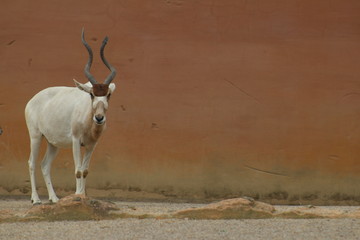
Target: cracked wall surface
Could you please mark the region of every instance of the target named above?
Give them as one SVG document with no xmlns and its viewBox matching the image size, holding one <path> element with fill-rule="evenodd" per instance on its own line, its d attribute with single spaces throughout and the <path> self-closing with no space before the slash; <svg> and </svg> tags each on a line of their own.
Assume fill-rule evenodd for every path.
<svg viewBox="0 0 360 240">
<path fill-rule="evenodd" d="M 313 201 L 320 199 L 360 201 L 360 190 L 357 186 L 360 181 L 360 126 L 360 70 L 359 66 L 360 34 L 360 3 L 356 1 L 284 1 L 192 1 L 172 0 L 144 2 L 139 0 L 117 1 L 34 1 L 2 1 L 0 12 L 0 186 L 7 189 L 28 188 L 29 182 L 27 166 L 29 143 L 23 112 L 27 101 L 40 90 L 50 86 L 73 86 L 72 78 L 85 83 L 83 69 L 88 57 L 80 39 L 81 27 L 85 27 L 88 40 L 95 53 L 92 73 L 99 80 L 107 76 L 109 70 L 102 64 L 98 53 L 102 38 L 107 34 L 110 38 L 105 55 L 118 71 L 116 79 L 117 88 L 111 99 L 108 115 L 108 129 L 100 141 L 91 161 L 88 182 L 89 187 L 107 189 L 135 189 L 191 198 L 203 198 L 247 195 L 264 199 L 278 199 L 282 201 Z M 64 150 L 55 161 L 52 171 L 55 188 L 74 188 L 72 151 Z M 38 174 L 39 184 L 44 185 Z"/>
</svg>

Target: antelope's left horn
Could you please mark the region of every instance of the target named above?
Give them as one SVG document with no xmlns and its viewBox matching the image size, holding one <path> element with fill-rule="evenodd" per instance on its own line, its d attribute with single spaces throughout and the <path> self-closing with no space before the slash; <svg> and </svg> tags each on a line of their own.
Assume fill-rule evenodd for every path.
<svg viewBox="0 0 360 240">
<path fill-rule="evenodd" d="M 104 49 L 108 41 L 108 37 L 106 36 L 103 41 L 101 47 L 100 52 L 101 58 L 103 62 L 111 72 L 107 77 L 103 83 L 109 85 L 116 75 L 116 71 L 114 67 L 108 63 L 104 56 Z"/>
</svg>

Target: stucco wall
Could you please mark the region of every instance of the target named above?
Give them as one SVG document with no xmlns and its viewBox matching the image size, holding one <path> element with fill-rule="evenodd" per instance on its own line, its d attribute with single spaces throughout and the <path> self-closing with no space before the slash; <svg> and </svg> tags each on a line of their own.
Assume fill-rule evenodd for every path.
<svg viewBox="0 0 360 240">
<path fill-rule="evenodd" d="M 319 1 L 244 1 L 233 0 L 219 1 L 160 0 L 156 1 L 30 1 L 20 0 L 0 2 L 0 126 L 3 130 L 0 140 L 0 186 L 9 190 L 29 187 L 27 164 L 29 152 L 29 143 L 23 111 L 27 101 L 41 89 L 51 86 L 73 86 L 72 78 L 85 82 L 83 67 L 87 60 L 87 54 L 80 40 L 80 31 L 84 25 L 89 42 L 97 54 L 102 38 L 107 34 L 110 39 L 106 52 L 107 58 L 119 70 L 116 78 L 117 90 L 112 96 L 108 118 L 108 129 L 102 138 L 92 158 L 88 186 L 94 188 L 113 188 L 141 190 L 188 198 L 227 197 L 245 195 L 288 202 L 327 200 L 352 200 L 360 202 L 360 124 L 360 71 L 359 64 L 360 42 L 360 1 Z M 70 189 L 74 187 L 73 161 L 70 149 L 59 154 L 52 171 L 55 187 Z M 97 79 L 105 78 L 107 71 L 96 54 L 92 70 Z"/>
</svg>

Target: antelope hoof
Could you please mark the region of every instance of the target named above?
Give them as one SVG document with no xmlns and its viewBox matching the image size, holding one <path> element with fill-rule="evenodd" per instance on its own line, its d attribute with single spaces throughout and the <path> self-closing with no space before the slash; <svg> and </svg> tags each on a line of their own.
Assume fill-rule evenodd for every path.
<svg viewBox="0 0 360 240">
<path fill-rule="evenodd" d="M 33 196 L 31 199 L 31 203 L 34 205 L 41 205 L 42 203 L 39 197 L 37 196 Z"/>
<path fill-rule="evenodd" d="M 51 198 L 53 199 L 49 199 L 49 203 L 51 204 L 54 204 L 58 202 L 60 200 L 56 197 Z"/>
<path fill-rule="evenodd" d="M 77 195 L 81 195 L 85 196 L 86 195 L 85 190 L 78 190 L 80 191 L 76 191 L 75 194 Z"/>
<path fill-rule="evenodd" d="M 31 201 L 34 207 L 35 206 L 40 205 L 43 203 L 39 200 L 37 201 L 31 200 Z"/>
</svg>

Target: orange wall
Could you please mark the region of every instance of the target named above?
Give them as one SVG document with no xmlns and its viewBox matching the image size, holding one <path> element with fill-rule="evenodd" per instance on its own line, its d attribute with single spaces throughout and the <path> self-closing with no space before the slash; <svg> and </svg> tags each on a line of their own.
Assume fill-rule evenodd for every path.
<svg viewBox="0 0 360 240">
<path fill-rule="evenodd" d="M 85 82 L 83 67 L 87 60 L 87 53 L 80 40 L 81 27 L 85 26 L 87 38 L 97 53 L 102 39 L 107 34 L 110 38 L 106 51 L 107 58 L 118 69 L 118 76 L 114 81 L 117 85 L 108 114 L 108 130 L 102 138 L 93 156 L 88 183 L 92 188 L 132 188 L 190 198 L 221 197 L 249 195 L 265 199 L 275 197 L 291 202 L 309 196 L 320 199 L 348 199 L 360 201 L 360 124 L 360 70 L 359 63 L 360 41 L 360 2 L 335 0 L 323 1 L 300 0 L 258 1 L 219 0 L 211 1 L 186 1 L 182 0 L 136 1 L 30 1 L 2 1 L 0 9 L 0 125 L 4 132 L 0 137 L 0 186 L 10 189 L 28 186 L 27 160 L 29 152 L 29 143 L 23 111 L 27 101 L 42 88 L 59 85 L 73 86 L 72 78 Z M 74 186 L 72 154 L 67 150 L 55 161 L 53 171 L 54 183 L 57 188 Z M 107 71 L 96 54 L 92 72 L 98 80 L 108 75 Z"/>
</svg>

